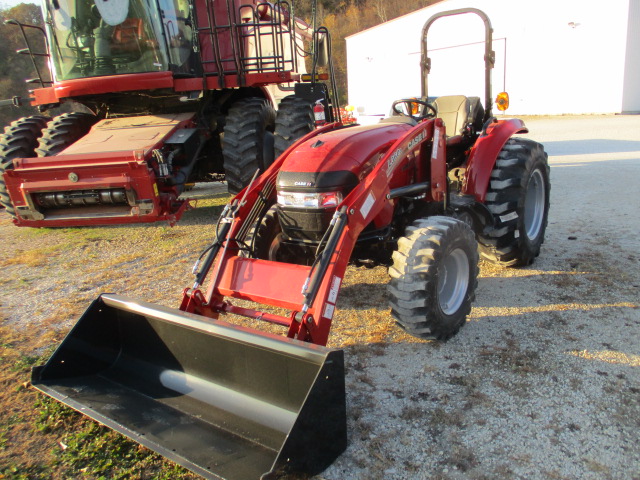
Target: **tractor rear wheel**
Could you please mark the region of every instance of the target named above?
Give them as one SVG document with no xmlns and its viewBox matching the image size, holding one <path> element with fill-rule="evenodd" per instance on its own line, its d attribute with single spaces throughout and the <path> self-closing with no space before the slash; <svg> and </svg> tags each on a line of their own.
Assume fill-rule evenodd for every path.
<svg viewBox="0 0 640 480">
<path fill-rule="evenodd" d="M 494 216 L 494 227 L 481 233 L 479 237 L 479 247 L 482 257 L 493 263 L 505 266 L 523 266 L 531 264 L 540 252 L 548 220 L 550 184 L 547 156 L 541 144 L 527 139 L 511 138 L 501 150 L 491 175 L 490 184 L 486 197 L 486 205 Z"/>
<path fill-rule="evenodd" d="M 235 102 L 228 112 L 226 119 L 222 144 L 224 161 L 224 169 L 229 193 L 235 195 L 248 185 L 256 171 L 264 172 L 271 164 L 275 158 L 273 152 L 274 146 L 273 133 L 275 122 L 275 111 L 266 100 L 259 98 L 247 98 Z"/>
<path fill-rule="evenodd" d="M 15 210 L 11 202 L 3 177 L 5 171 L 14 169 L 12 161 L 15 158 L 27 158 L 36 156 L 35 151 L 38 144 L 38 139 L 50 118 L 44 116 L 36 115 L 22 118 L 13 122 L 4 130 L 4 134 L 0 135 L 0 204 L 12 218 L 15 218 Z"/>
<path fill-rule="evenodd" d="M 98 121 L 98 117 L 90 113 L 76 112 L 62 114 L 56 117 L 48 123 L 46 129 L 43 130 L 42 136 L 39 140 L 39 145 L 36 151 L 37 155 L 41 157 L 47 157 L 56 155 L 86 135 L 94 124 Z"/>
<path fill-rule="evenodd" d="M 446 340 L 455 335 L 464 324 L 474 299 L 477 285 L 478 265 L 477 243 L 470 227 L 461 221 L 447 217 L 435 216 L 417 220 L 406 229 L 405 236 L 398 239 L 398 249 L 392 253 L 393 263 L 388 272 L 392 278 L 388 286 L 392 316 L 408 333 L 422 338 Z"/>
<path fill-rule="evenodd" d="M 315 123 L 312 103 L 302 98 L 292 95 L 283 98 L 279 105 L 276 119 L 275 136 L 275 158 L 277 158 L 291 145 L 297 140 L 315 129 Z"/>
</svg>

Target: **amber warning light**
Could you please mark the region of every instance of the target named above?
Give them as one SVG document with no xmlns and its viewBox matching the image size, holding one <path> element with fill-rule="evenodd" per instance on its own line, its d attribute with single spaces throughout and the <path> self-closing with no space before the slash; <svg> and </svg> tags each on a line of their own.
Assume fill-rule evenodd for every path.
<svg viewBox="0 0 640 480">
<path fill-rule="evenodd" d="M 509 106 L 509 96 L 507 92 L 502 92 L 497 95 L 495 102 L 497 106 L 498 110 L 503 111 L 507 110 Z"/>
</svg>

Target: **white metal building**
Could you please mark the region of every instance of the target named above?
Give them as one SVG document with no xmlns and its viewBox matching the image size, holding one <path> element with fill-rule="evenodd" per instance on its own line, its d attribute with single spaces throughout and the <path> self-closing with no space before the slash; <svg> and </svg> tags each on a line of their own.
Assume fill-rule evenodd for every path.
<svg viewBox="0 0 640 480">
<path fill-rule="evenodd" d="M 441 11 L 469 7 L 480 8 L 492 21 L 496 61 L 492 77 L 494 96 L 503 89 L 509 93 L 511 101 L 507 114 L 553 114 L 640 113 L 640 0 L 485 0 L 446 0 L 348 37 L 347 46 L 349 101 L 361 116 L 387 114 L 394 99 L 421 96 L 420 58 L 422 26 L 434 14 Z M 432 66 L 429 82 L 429 96 L 458 94 L 483 97 L 483 54 L 484 24 L 477 15 L 459 15 L 436 20 L 429 31 L 428 45 Z"/>
</svg>

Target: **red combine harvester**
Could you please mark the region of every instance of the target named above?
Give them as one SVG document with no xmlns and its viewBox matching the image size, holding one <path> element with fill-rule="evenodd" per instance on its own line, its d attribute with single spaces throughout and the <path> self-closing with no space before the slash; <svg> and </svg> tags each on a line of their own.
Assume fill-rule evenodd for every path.
<svg viewBox="0 0 640 480">
<path fill-rule="evenodd" d="M 330 70 L 328 32 L 323 28 L 315 30 L 295 17 L 291 4 L 233 0 L 175 0 L 164 2 L 133 0 L 48 0 L 42 3 L 47 29 L 11 21 L 20 27 L 28 47 L 19 53 L 30 54 L 39 77 L 28 81 L 41 86 L 32 91 L 32 103 L 43 111 L 71 101 L 84 107 L 82 112 L 66 113 L 52 119 L 42 115 L 22 118 L 11 124 L 0 137 L 0 202 L 18 226 L 60 227 L 178 220 L 190 203 L 178 197 L 192 182 L 226 178 L 230 193 L 238 193 L 258 170 L 263 172 L 292 141 L 314 128 L 313 106 L 320 105 L 326 118 L 332 121 L 338 108 L 330 102 L 329 88 L 316 80 L 329 78 L 330 73 L 318 73 L 319 66 Z M 38 70 L 37 56 L 48 58 L 52 81 L 45 81 Z M 46 52 L 39 53 L 31 47 L 34 32 L 45 35 Z M 311 74 L 306 74 L 305 56 L 313 55 Z"/>
<path fill-rule="evenodd" d="M 397 114 L 373 126 L 346 126 L 331 122 L 299 139 L 225 208 L 215 227 L 215 239 L 196 264 L 194 286 L 185 290 L 179 311 L 113 295 L 102 295 L 88 309 L 46 365 L 34 369 L 32 382 L 35 387 L 209 479 L 277 478 L 284 471 L 320 472 L 342 453 L 347 443 L 343 352 L 326 346 L 348 262 L 391 262 L 389 292 L 391 313 L 403 329 L 421 338 L 449 339 L 463 326 L 474 299 L 478 272 L 478 247 L 485 258 L 502 265 L 528 265 L 538 256 L 546 229 L 549 201 L 549 169 L 542 145 L 512 136 L 528 132 L 522 120 L 497 120 L 491 113 L 490 71 L 493 57 L 490 20 L 477 8 L 440 13 L 429 20 L 423 30 L 423 90 L 421 99 L 402 99 L 393 104 Z M 477 14 L 486 24 L 486 96 L 484 106 L 475 97 L 453 96 L 427 101 L 427 33 L 432 23 L 445 15 Z M 231 314 L 283 326 L 287 337 L 222 321 L 219 317 Z"/>
</svg>

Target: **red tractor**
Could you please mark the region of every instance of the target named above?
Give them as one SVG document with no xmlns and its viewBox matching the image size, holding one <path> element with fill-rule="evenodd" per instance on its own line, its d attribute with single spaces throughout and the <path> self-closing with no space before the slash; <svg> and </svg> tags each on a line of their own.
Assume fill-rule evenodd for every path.
<svg viewBox="0 0 640 480">
<path fill-rule="evenodd" d="M 229 0 L 48 0 L 43 3 L 46 29 L 10 20 L 20 28 L 29 48 L 19 52 L 30 54 L 39 77 L 28 81 L 40 85 L 32 93 L 31 103 L 43 111 L 68 103 L 81 110 L 51 118 L 40 114 L 15 121 L 0 138 L 0 203 L 18 226 L 47 227 L 94 225 L 178 220 L 190 203 L 179 195 L 194 182 L 225 178 L 233 195 L 244 188 L 256 170 L 263 172 L 292 141 L 315 128 L 313 106 L 319 105 L 330 122 L 338 108 L 330 102 L 329 88 L 317 80 L 330 77 L 328 33 L 325 28 L 314 29 L 295 17 L 290 3 Z M 31 47 L 33 32 L 45 35 L 46 52 L 39 52 Z M 52 81 L 40 76 L 37 57 L 47 57 Z M 306 74 L 305 59 L 312 55 L 312 74 Z M 329 73 L 320 73 L 317 68 L 326 66 Z"/>
<path fill-rule="evenodd" d="M 478 9 L 448 11 L 430 18 L 423 31 L 423 98 L 398 100 L 392 107 L 398 114 L 372 126 L 345 126 L 338 121 L 311 132 L 290 146 L 259 178 L 255 178 L 224 210 L 215 227 L 215 239 L 197 263 L 195 285 L 185 290 L 179 311 L 113 295 L 103 295 L 96 300 L 46 365 L 35 370 L 32 382 L 39 389 L 208 478 L 277 478 L 278 472 L 288 469 L 319 473 L 347 447 L 342 351 L 326 348 L 343 278 L 349 262 L 390 263 L 390 312 L 404 330 L 419 337 L 445 340 L 458 333 L 471 309 L 477 283 L 479 255 L 501 265 L 529 265 L 539 253 L 547 224 L 550 185 L 547 157 L 541 144 L 513 136 L 528 132 L 522 120 L 494 118 L 489 86 L 483 107 L 477 98 L 450 96 L 428 101 L 426 36 L 431 24 L 442 16 L 470 13 L 480 16 L 486 27 L 486 69 L 488 81 L 493 59 L 490 20 Z M 235 315 L 283 326 L 287 337 L 224 322 L 219 317 Z M 206 293 L 199 289 L 209 278 Z"/>
</svg>

